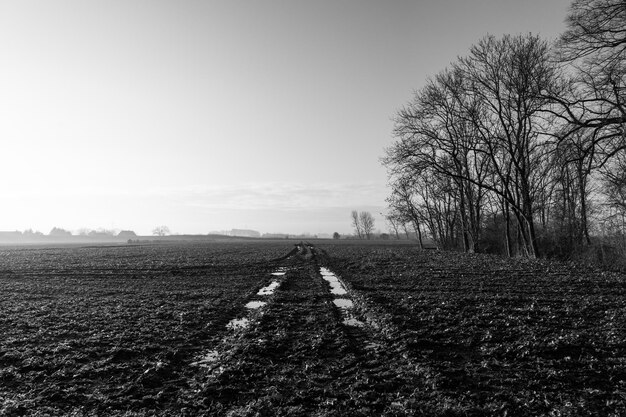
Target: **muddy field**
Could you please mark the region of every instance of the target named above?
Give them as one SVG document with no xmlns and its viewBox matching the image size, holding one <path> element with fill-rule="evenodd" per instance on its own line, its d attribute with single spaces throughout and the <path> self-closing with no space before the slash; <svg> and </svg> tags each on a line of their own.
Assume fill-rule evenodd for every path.
<svg viewBox="0 0 626 417">
<path fill-rule="evenodd" d="M 422 415 L 626 415 L 626 275 L 546 261 L 510 260 L 487 256 L 418 251 L 414 246 L 405 244 L 320 241 L 295 247 L 293 241 L 243 242 L 40 248 L 0 248 L 0 415 L 127 415 L 321 416 Z"/>
</svg>

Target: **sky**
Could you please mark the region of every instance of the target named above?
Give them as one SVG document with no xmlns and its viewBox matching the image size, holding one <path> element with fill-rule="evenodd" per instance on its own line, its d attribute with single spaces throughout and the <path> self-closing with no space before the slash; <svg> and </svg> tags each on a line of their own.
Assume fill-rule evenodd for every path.
<svg viewBox="0 0 626 417">
<path fill-rule="evenodd" d="M 265 233 L 351 233 L 350 211 L 371 211 L 381 232 L 387 230 L 382 214 L 386 212 L 387 174 L 379 160 L 392 142 L 393 116 L 427 80 L 462 55 L 483 36 L 533 32 L 551 40 L 561 34 L 570 0 L 307 0 L 99 0 L 0 0 L 0 230 L 37 230 L 47 233 L 55 226 L 74 231 L 84 228 L 129 229 L 147 235 L 157 226 L 166 224 L 173 233 L 205 234 L 215 230 L 252 229 Z"/>
</svg>

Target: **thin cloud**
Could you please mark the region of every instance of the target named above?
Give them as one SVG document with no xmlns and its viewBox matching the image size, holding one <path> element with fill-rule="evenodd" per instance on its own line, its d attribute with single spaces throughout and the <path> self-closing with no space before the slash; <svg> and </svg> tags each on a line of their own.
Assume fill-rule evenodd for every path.
<svg viewBox="0 0 626 417">
<path fill-rule="evenodd" d="M 55 188 L 23 189 L 5 193 L 6 196 L 31 200 L 45 199 L 53 197 L 109 199 L 160 201 L 178 205 L 218 209 L 277 210 L 321 209 L 330 208 L 377 206 L 384 205 L 387 190 L 385 184 L 373 182 L 332 184 L 328 183 L 308 184 L 293 182 L 265 182 L 222 185 L 192 185 L 180 187 L 155 187 L 140 189 L 104 187 L 88 187 L 72 188 L 61 185 Z"/>
<path fill-rule="evenodd" d="M 385 195 L 385 185 L 373 183 L 347 184 L 318 184 L 310 185 L 295 183 L 273 183 L 261 183 L 243 184 L 228 186 L 199 186 L 176 190 L 170 195 L 182 203 L 188 205 L 208 208 L 261 210 L 265 209 L 284 210 L 317 209 L 340 207 L 375 206 L 381 205 L 384 201 Z"/>
</svg>

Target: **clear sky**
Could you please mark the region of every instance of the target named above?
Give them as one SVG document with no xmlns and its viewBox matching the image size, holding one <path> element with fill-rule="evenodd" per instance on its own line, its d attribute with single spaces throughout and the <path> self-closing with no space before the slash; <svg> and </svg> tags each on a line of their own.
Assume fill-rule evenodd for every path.
<svg viewBox="0 0 626 417">
<path fill-rule="evenodd" d="M 0 0 L 0 230 L 36 229 L 46 233 L 53 227 L 132 229 L 146 235 L 157 225 L 166 225 L 176 233 L 199 233 L 245 227 L 263 232 L 350 233 L 350 210 L 367 210 L 376 215 L 376 226 L 383 231 L 387 176 L 379 160 L 392 139 L 393 115 L 431 75 L 446 67 L 485 34 L 538 33 L 551 40 L 560 34 L 570 0 L 308 0 L 220 1 L 202 0 Z"/>
</svg>

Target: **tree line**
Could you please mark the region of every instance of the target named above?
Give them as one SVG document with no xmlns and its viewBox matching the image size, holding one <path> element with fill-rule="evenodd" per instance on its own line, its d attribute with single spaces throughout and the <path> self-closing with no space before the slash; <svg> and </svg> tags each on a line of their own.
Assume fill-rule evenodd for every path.
<svg viewBox="0 0 626 417">
<path fill-rule="evenodd" d="M 532 34 L 497 37 L 487 35 L 471 47 L 468 53 L 431 78 L 395 116 L 394 140 L 382 159 L 389 172 L 391 189 L 387 219 L 393 227 L 411 225 L 420 241 L 425 234 L 435 240 L 440 247 L 475 252 L 497 252 L 512 256 L 571 256 L 592 246 L 594 237 L 601 236 L 625 243 L 626 220 L 626 2 L 619 0 L 573 0 L 566 19 L 567 30 L 553 43 Z"/>
</svg>

